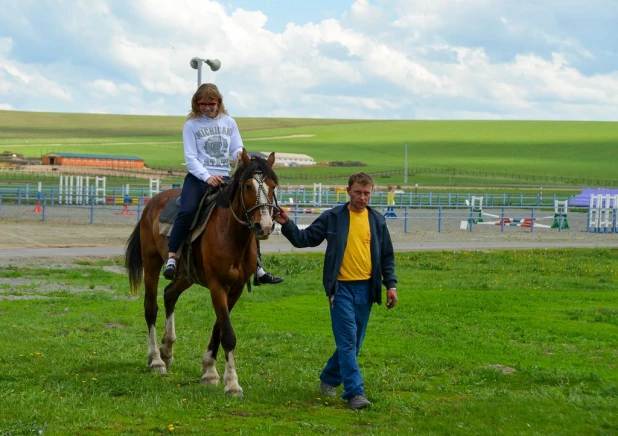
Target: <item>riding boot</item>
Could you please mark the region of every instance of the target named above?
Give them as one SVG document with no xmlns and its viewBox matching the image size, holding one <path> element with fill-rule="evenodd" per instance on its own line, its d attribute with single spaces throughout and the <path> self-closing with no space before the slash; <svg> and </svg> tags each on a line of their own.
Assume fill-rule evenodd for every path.
<svg viewBox="0 0 618 436">
<path fill-rule="evenodd" d="M 254 280 L 253 282 L 254 286 L 259 286 L 265 284 L 277 284 L 283 282 L 284 280 L 283 278 L 277 277 L 270 273 L 266 272 L 260 277 L 257 273 L 254 276 Z"/>
<path fill-rule="evenodd" d="M 176 264 L 175 257 L 169 257 L 163 271 L 163 273 L 164 277 L 168 280 L 172 280 L 175 278 L 176 274 Z"/>
</svg>

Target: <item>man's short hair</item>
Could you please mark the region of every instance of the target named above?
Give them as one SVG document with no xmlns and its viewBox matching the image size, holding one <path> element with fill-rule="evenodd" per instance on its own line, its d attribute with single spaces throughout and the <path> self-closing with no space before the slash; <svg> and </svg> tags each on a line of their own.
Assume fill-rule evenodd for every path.
<svg viewBox="0 0 618 436">
<path fill-rule="evenodd" d="M 351 188 L 351 187 L 354 183 L 358 183 L 363 186 L 370 185 L 374 186 L 374 181 L 372 177 L 368 174 L 363 172 L 356 172 L 358 173 L 354 173 L 349 177 L 348 182 L 348 187 Z"/>
</svg>

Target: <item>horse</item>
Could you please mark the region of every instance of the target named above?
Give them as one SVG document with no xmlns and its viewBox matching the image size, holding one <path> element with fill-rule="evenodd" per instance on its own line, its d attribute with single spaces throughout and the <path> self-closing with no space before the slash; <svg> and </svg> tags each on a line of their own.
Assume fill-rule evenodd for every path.
<svg viewBox="0 0 618 436">
<path fill-rule="evenodd" d="M 218 385 L 220 380 L 216 367 L 216 361 L 219 345 L 223 349 L 226 362 L 224 377 L 224 393 L 242 396 L 243 391 L 238 382 L 234 358 L 236 336 L 231 324 L 230 313 L 246 286 L 251 290 L 250 279 L 257 267 L 257 239 L 267 239 L 274 227 L 274 215 L 278 209 L 274 192 L 278 184 L 278 178 L 272 168 L 275 161 L 275 152 L 267 158 L 251 157 L 243 150 L 238 166 L 227 186 L 222 189 L 216 199 L 216 204 L 202 233 L 191 243 L 196 273 L 193 277 L 183 269 L 184 262 L 180 262 L 177 277 L 164 288 L 165 328 L 161 347 L 157 348 L 156 320 L 158 311 L 157 292 L 160 272 L 168 254 L 167 237 L 159 235 L 159 216 L 165 205 L 180 195 L 180 189 L 173 189 L 161 192 L 152 198 L 146 206 L 138 223 L 127 242 L 125 254 L 125 264 L 132 292 L 137 292 L 142 280 L 145 288 L 144 303 L 145 317 L 148 329 L 148 343 L 147 362 L 152 371 L 164 374 L 173 362 L 173 348 L 176 338 L 174 311 L 176 303 L 181 294 L 193 284 L 198 283 L 209 289 L 216 318 L 209 341 L 201 362 L 201 381 L 206 384 Z"/>
</svg>

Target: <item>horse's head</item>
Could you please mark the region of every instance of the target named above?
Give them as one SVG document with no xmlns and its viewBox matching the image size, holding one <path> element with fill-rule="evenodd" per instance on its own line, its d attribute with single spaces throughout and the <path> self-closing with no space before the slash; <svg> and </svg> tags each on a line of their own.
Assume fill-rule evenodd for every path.
<svg viewBox="0 0 618 436">
<path fill-rule="evenodd" d="M 243 149 L 239 165 L 230 181 L 231 189 L 228 194 L 229 204 L 238 203 L 237 209 L 243 216 L 243 220 L 234 215 L 238 221 L 252 229 L 258 239 L 267 239 L 274 227 L 274 213 L 278 208 L 274 191 L 278 184 L 278 178 L 272 169 L 275 159 L 275 153 L 271 153 L 267 160 L 256 156 L 250 157 Z"/>
</svg>

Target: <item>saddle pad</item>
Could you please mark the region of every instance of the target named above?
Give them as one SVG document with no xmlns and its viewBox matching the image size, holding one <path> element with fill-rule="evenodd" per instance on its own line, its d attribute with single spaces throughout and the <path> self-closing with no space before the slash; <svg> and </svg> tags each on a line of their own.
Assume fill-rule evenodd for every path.
<svg viewBox="0 0 618 436">
<path fill-rule="evenodd" d="M 164 207 L 159 216 L 159 223 L 166 223 L 173 224 L 176 216 L 177 216 L 179 209 L 179 200 L 180 196 L 171 199 Z"/>
</svg>

